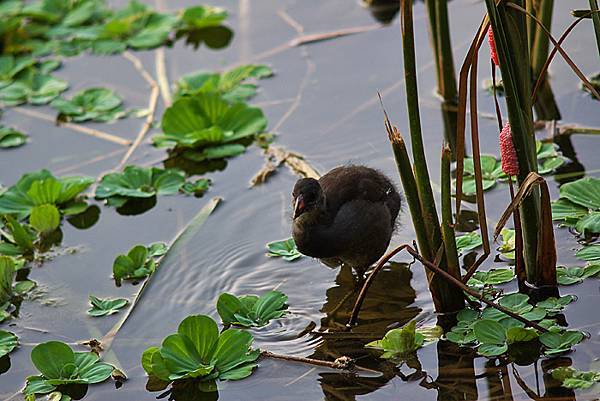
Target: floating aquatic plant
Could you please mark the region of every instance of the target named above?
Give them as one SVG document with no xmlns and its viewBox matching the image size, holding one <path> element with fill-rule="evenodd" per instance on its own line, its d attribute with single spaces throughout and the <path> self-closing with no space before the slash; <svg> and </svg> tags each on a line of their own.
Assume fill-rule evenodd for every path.
<svg viewBox="0 0 600 401">
<path fill-rule="evenodd" d="M 7 127 L 0 124 L 0 148 L 13 148 L 21 146 L 26 143 L 28 139 L 27 135 L 13 128 Z"/>
<path fill-rule="evenodd" d="M 13 351 L 18 345 L 18 337 L 12 333 L 4 330 L 0 330 L 0 358 L 1 358 Z"/>
<path fill-rule="evenodd" d="M 74 352 L 67 344 L 57 341 L 50 341 L 35 346 L 31 352 L 31 360 L 41 374 L 27 377 L 27 382 L 23 392 L 27 397 L 31 396 L 52 393 L 59 385 L 74 384 L 94 384 L 102 382 L 109 378 L 115 368 L 111 365 L 100 361 L 98 355 L 92 352 Z"/>
<path fill-rule="evenodd" d="M 92 295 L 89 295 L 89 300 L 91 307 L 87 312 L 88 315 L 96 317 L 105 316 L 111 315 L 117 313 L 121 309 L 128 304 L 128 300 L 123 298 L 111 299 L 108 298 L 104 299 L 98 298 Z"/>
<path fill-rule="evenodd" d="M 253 338 L 249 332 L 233 329 L 227 329 L 220 333 L 215 321 L 206 315 L 194 315 L 186 318 L 180 323 L 177 333 L 167 336 L 160 347 L 151 347 L 145 350 L 142 356 L 142 365 L 147 374 L 165 382 L 170 382 L 175 380 L 194 379 L 205 382 L 217 380 L 238 380 L 249 376 L 257 365 L 255 361 L 260 356 L 260 351 L 251 349 Z"/>
<path fill-rule="evenodd" d="M 482 155 L 481 158 L 482 182 L 484 192 L 494 187 L 502 174 L 501 162 L 497 160 L 494 156 L 488 155 Z M 464 168 L 462 188 L 463 194 L 466 196 L 474 196 L 476 193 L 476 180 L 475 175 L 474 162 L 472 158 L 464 158 Z"/>
<path fill-rule="evenodd" d="M 267 325 L 270 320 L 279 318 L 285 315 L 287 308 L 286 304 L 288 297 L 284 294 L 278 291 L 270 291 L 260 296 L 252 295 L 247 295 L 239 297 L 228 293 L 221 294 L 217 302 L 217 310 L 222 320 L 224 325 L 236 325 L 248 327 L 259 327 Z"/>
<path fill-rule="evenodd" d="M 163 243 L 156 243 L 147 247 L 143 245 L 137 245 L 131 248 L 126 255 L 118 255 L 113 264 L 113 276 L 118 287 L 122 280 L 140 280 L 152 274 L 156 267 L 156 263 L 155 259 L 164 255 L 168 250 L 168 246 Z"/>
<path fill-rule="evenodd" d="M 10 216 L 4 216 L 5 223 L 0 220 L 0 255 L 15 256 L 31 256 L 34 251 L 34 242 L 37 238 L 34 230 L 27 225 L 21 224 L 12 217 Z"/>
<path fill-rule="evenodd" d="M 185 176 L 182 171 L 175 169 L 147 168 L 135 166 L 126 166 L 122 172 L 109 173 L 103 176 L 95 191 L 95 197 L 99 199 L 106 199 L 109 205 L 117 207 L 123 206 L 129 199 L 142 198 L 150 198 L 159 195 L 172 195 L 178 193 L 180 189 L 185 182 Z"/>
<path fill-rule="evenodd" d="M 482 238 L 480 234 L 476 232 L 470 232 L 470 233 L 459 236 L 456 237 L 456 248 L 459 255 L 465 252 L 473 250 L 479 247 L 483 244 Z"/>
<path fill-rule="evenodd" d="M 500 268 L 498 269 L 492 269 L 488 271 L 478 271 L 471 277 L 467 283 L 470 287 L 479 288 L 488 285 L 496 285 L 506 283 L 512 281 L 515 277 L 514 270 L 507 268 Z"/>
<path fill-rule="evenodd" d="M 552 377 L 555 379 L 560 381 L 563 387 L 573 389 L 587 389 L 592 387 L 595 383 L 600 382 L 600 372 L 594 371 L 581 371 L 571 367 L 562 366 L 552 370 Z"/>
<path fill-rule="evenodd" d="M 24 174 L 16 184 L 0 195 L 0 214 L 15 214 L 19 219 L 23 219 L 34 213 L 34 208 L 38 210 L 43 207 L 48 209 L 48 205 L 58 210 L 62 215 L 72 215 L 80 213 L 87 208 L 87 204 L 81 200 L 80 195 L 85 190 L 94 182 L 94 178 L 82 176 L 55 177 L 46 169 Z"/>
<path fill-rule="evenodd" d="M 503 228 L 500 233 L 502 240 L 501 244 L 498 250 L 500 254 L 504 259 L 508 259 L 510 261 L 514 261 L 515 257 L 516 238 L 516 234 L 514 229 Z"/>
<path fill-rule="evenodd" d="M 271 242 L 267 244 L 268 251 L 267 256 L 274 257 L 282 257 L 286 261 L 290 262 L 302 257 L 302 254 L 298 250 L 296 246 L 295 242 L 293 238 L 283 240 Z"/>
<path fill-rule="evenodd" d="M 544 352 L 549 355 L 566 352 L 585 338 L 582 332 L 565 330 L 557 324 L 552 317 L 561 311 L 565 306 L 573 301 L 575 297 L 569 296 L 538 302 L 534 307 L 531 303 L 528 295 L 517 293 L 501 296 L 498 303 L 503 307 L 531 321 L 538 322 L 539 326 L 546 328 L 549 332 L 541 333 L 531 328 L 525 328 L 523 323 L 511 317 L 498 309 L 487 307 L 481 312 L 469 309 L 464 309 L 457 314 L 457 324 L 445 335 L 448 340 L 461 345 L 477 345 L 478 354 L 491 357 L 505 353 L 510 345 L 515 343 L 532 341 L 539 338 L 540 343 L 544 346 Z"/>
<path fill-rule="evenodd" d="M 384 352 L 380 358 L 389 359 L 397 363 L 401 363 L 410 358 L 420 348 L 430 343 L 437 341 L 443 334 L 443 329 L 439 326 L 420 328 L 416 328 L 416 321 L 413 320 L 402 327 L 388 331 L 382 339 L 367 343 L 364 347 L 378 349 Z"/>
<path fill-rule="evenodd" d="M 580 283 L 587 278 L 599 276 L 600 274 L 600 263 L 590 263 L 583 267 L 571 267 L 557 266 L 557 280 L 558 284 L 563 285 L 571 285 Z"/>
<path fill-rule="evenodd" d="M 552 216 L 554 220 L 560 220 L 566 225 L 574 227 L 580 233 L 586 236 L 600 233 L 600 179 L 592 177 L 587 177 L 565 184 L 560 187 L 560 198 L 556 201 L 552 202 Z"/>
<path fill-rule="evenodd" d="M 232 103 L 246 101 L 257 94 L 257 84 L 245 81 L 251 79 L 255 80 L 273 76 L 272 70 L 267 65 L 243 65 L 222 73 L 206 72 L 200 71 L 185 76 L 177 82 L 177 89 L 175 93 L 176 98 L 188 96 L 193 96 L 199 93 L 217 93 L 225 100 Z"/>
<path fill-rule="evenodd" d="M 176 39 L 186 36 L 186 43 L 194 45 L 195 50 L 203 43 L 208 47 L 212 49 L 219 49 L 227 46 L 233 37 L 233 32 L 227 27 L 222 24 L 229 14 L 223 9 L 218 7 L 208 6 L 194 6 L 183 10 L 176 28 Z"/>
<path fill-rule="evenodd" d="M 245 145 L 241 141 L 251 139 L 266 128 L 267 121 L 261 110 L 242 103 L 231 104 L 215 93 L 200 93 L 192 97 L 181 98 L 166 110 L 162 119 L 162 128 L 164 133 L 153 137 L 154 145 L 161 147 L 171 147 L 178 151 L 183 152 L 183 156 L 195 161 L 201 161 L 224 158 L 239 155 L 245 151 Z"/>
<path fill-rule="evenodd" d="M 50 105 L 59 112 L 57 120 L 62 121 L 70 121 L 81 122 L 90 120 L 100 122 L 106 122 L 125 117 L 126 113 L 122 106 L 123 100 L 113 91 L 106 88 L 91 88 L 80 91 L 70 99 L 60 97 L 52 101 Z"/>
<path fill-rule="evenodd" d="M 26 103 L 37 105 L 47 104 L 57 97 L 68 88 L 68 82 L 50 75 L 43 74 L 31 71 L 27 71 L 19 79 L 0 89 L 0 99 L 6 106 L 14 106 Z"/>
<path fill-rule="evenodd" d="M 580 249 L 576 253 L 576 257 L 583 260 L 591 262 L 600 261 L 600 244 L 593 244 L 591 245 L 587 245 Z"/>
<path fill-rule="evenodd" d="M 10 310 L 16 299 L 22 298 L 24 296 L 36 286 L 36 282 L 26 279 L 22 279 L 19 281 L 15 281 L 17 275 L 17 271 L 21 266 L 16 260 L 9 256 L 0 256 L 0 323 L 11 316 Z"/>
</svg>

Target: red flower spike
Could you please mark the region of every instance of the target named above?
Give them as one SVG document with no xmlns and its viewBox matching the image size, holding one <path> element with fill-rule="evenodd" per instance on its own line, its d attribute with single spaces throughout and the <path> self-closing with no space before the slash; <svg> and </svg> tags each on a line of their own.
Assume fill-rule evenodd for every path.
<svg viewBox="0 0 600 401">
<path fill-rule="evenodd" d="M 495 42 L 493 32 L 491 27 L 489 27 L 487 32 L 490 51 L 490 56 L 496 66 L 499 66 L 499 62 L 498 55 L 497 55 Z"/>
<path fill-rule="evenodd" d="M 507 122 L 501 132 L 499 137 L 500 147 L 501 161 L 502 171 L 506 174 L 510 176 L 515 176 L 519 174 L 519 165 L 516 151 L 513 144 L 512 140 L 512 136 L 509 122 Z"/>
</svg>

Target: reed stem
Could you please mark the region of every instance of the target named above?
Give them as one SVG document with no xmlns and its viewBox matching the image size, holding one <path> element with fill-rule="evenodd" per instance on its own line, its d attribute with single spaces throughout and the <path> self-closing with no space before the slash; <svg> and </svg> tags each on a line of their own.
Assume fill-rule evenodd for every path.
<svg viewBox="0 0 600 401">
<path fill-rule="evenodd" d="M 491 25 L 494 33 L 506 95 L 507 106 L 513 141 L 518 158 L 520 171 L 517 178 L 520 185 L 531 172 L 537 172 L 537 167 L 531 98 L 530 81 L 530 61 L 527 43 L 527 27 L 524 15 L 512 7 L 508 7 L 506 3 L 513 3 L 522 7 L 523 0 L 508 0 L 496 5 L 495 0 L 485 0 Z M 536 188 L 522 203 L 520 211 L 523 233 L 525 267 L 527 272 L 528 282 L 538 282 L 537 277 L 541 276 L 536 263 L 540 215 L 540 190 Z"/>
<path fill-rule="evenodd" d="M 597 0 L 589 0 L 590 7 L 591 11 L 596 11 L 592 13 L 592 18 L 595 34 L 598 49 L 599 55 L 600 57 L 600 13 L 598 12 L 599 8 Z"/>
<path fill-rule="evenodd" d="M 451 151 L 449 145 L 445 143 L 442 150 L 441 165 L 441 209 L 442 223 L 441 228 L 445 251 L 447 272 L 457 278 L 460 278 L 460 273 L 454 226 L 452 212 L 451 187 L 450 167 L 451 161 Z"/>
<path fill-rule="evenodd" d="M 406 86 L 408 114 L 416 184 L 422 210 L 422 220 L 427 232 L 431 249 L 437 249 L 441 244 L 441 235 L 438 217 L 425 155 L 420 120 L 416 66 L 416 60 L 414 46 L 414 36 L 412 10 L 412 0 L 401 0 L 401 23 L 404 69 Z"/>
</svg>

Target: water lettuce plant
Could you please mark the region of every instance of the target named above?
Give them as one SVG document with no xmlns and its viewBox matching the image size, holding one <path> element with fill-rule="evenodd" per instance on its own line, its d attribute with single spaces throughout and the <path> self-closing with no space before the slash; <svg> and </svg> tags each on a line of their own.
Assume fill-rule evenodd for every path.
<svg viewBox="0 0 600 401">
<path fill-rule="evenodd" d="M 295 242 L 293 238 L 289 238 L 284 240 L 274 241 L 267 244 L 268 251 L 267 256 L 272 257 L 282 257 L 286 261 L 290 262 L 302 257 L 302 254 L 298 250 L 296 246 Z"/>
<path fill-rule="evenodd" d="M 89 300 L 91 307 L 87 312 L 88 315 L 95 317 L 106 316 L 111 315 L 117 313 L 121 309 L 128 304 L 128 300 L 123 298 L 111 299 L 101 299 L 96 297 L 92 295 L 89 295 Z"/>
<path fill-rule="evenodd" d="M 218 380 L 237 380 L 242 379 L 250 375 L 256 366 L 256 361 L 261 351 L 251 349 L 253 338 L 251 334 L 245 331 L 234 329 L 227 329 L 220 333 L 215 321 L 206 315 L 193 315 L 186 318 L 180 323 L 177 333 L 167 336 L 163 341 L 160 347 L 151 347 L 145 350 L 142 356 L 142 365 L 147 374 L 165 382 L 170 382 L 175 380 L 194 379 L 204 382 Z"/>
<path fill-rule="evenodd" d="M 28 136 L 20 131 L 13 128 L 0 125 L 0 148 L 13 148 L 21 146 L 25 144 L 28 140 Z"/>
<path fill-rule="evenodd" d="M 581 234 L 586 236 L 600 233 L 600 179 L 592 177 L 587 177 L 565 184 L 560 187 L 560 198 L 556 201 L 552 202 L 552 215 L 553 219 L 562 221 L 565 225 L 573 227 Z"/>
<path fill-rule="evenodd" d="M 103 176 L 95 191 L 95 197 L 98 199 L 106 199 L 109 206 L 122 207 L 128 200 L 138 198 L 150 198 L 159 195 L 172 195 L 178 193 L 180 189 L 185 182 L 185 176 L 182 171 L 175 169 L 146 168 L 135 166 L 126 166 L 122 172 L 109 173 Z"/>
<path fill-rule="evenodd" d="M 245 81 L 251 79 L 255 80 L 273 76 L 272 70 L 267 65 L 254 65 L 250 64 L 237 67 L 222 73 L 199 71 L 182 77 L 177 83 L 177 88 L 175 94 L 175 98 L 179 98 L 187 96 L 192 96 L 202 93 L 216 93 L 222 96 L 223 100 L 233 103 L 246 101 L 256 95 L 257 87 L 255 83 Z"/>
<path fill-rule="evenodd" d="M 70 121 L 81 122 L 90 120 L 100 122 L 106 122 L 118 119 L 127 116 L 122 104 L 123 102 L 120 96 L 110 89 L 104 88 L 88 88 L 77 93 L 70 99 L 60 97 L 52 101 L 50 105 L 59 112 L 57 120 L 62 121 Z"/>
<path fill-rule="evenodd" d="M 503 258 L 513 262 L 515 258 L 515 250 L 516 244 L 515 246 L 516 237 L 514 229 L 503 228 L 500 233 L 502 240 L 501 244 L 498 250 Z"/>
<path fill-rule="evenodd" d="M 15 281 L 18 269 L 23 266 L 10 256 L 4 256 L 0 255 L 0 322 L 1 322 L 11 317 L 11 313 L 9 312 L 16 300 L 25 295 L 34 288 L 36 287 L 36 282 L 26 279 L 20 279 L 19 281 Z"/>
<path fill-rule="evenodd" d="M 87 208 L 87 204 L 80 199 L 80 194 L 84 191 L 94 182 L 94 178 L 82 176 L 55 177 L 46 169 L 24 174 L 17 183 L 0 195 L 0 214 L 12 214 L 21 219 L 28 217 L 37 208 L 47 205 L 54 207 L 64 215 L 71 215 L 80 213 Z"/>
<path fill-rule="evenodd" d="M 168 246 L 163 243 L 156 243 L 147 247 L 143 245 L 137 245 L 131 248 L 127 254 L 118 255 L 113 264 L 113 277 L 118 287 L 122 280 L 140 280 L 152 274 L 156 267 L 156 263 L 155 259 L 164 255 L 168 251 Z"/>
<path fill-rule="evenodd" d="M 34 251 L 34 242 L 37 238 L 37 237 L 34 231 L 30 226 L 20 223 L 10 216 L 2 216 L 6 222 L 3 222 L 0 218 L 0 255 L 13 256 L 31 256 Z"/>
<path fill-rule="evenodd" d="M 184 157 L 196 161 L 202 161 L 237 156 L 245 151 L 245 145 L 239 142 L 251 138 L 260 133 L 267 127 L 267 121 L 260 109 L 252 107 L 240 102 L 231 104 L 215 93 L 200 93 L 192 97 L 185 97 L 178 100 L 165 111 L 162 120 L 162 126 L 163 134 L 154 136 L 153 140 L 156 147 L 170 147 L 182 152 Z"/>
<path fill-rule="evenodd" d="M 557 266 L 557 280 L 558 284 L 563 285 L 571 285 L 580 283 L 587 278 L 600 276 L 600 263 L 590 263 L 583 267 L 573 267 Z"/>
<path fill-rule="evenodd" d="M 474 273 L 467 283 L 468 286 L 476 288 L 480 288 L 484 286 L 495 285 L 506 283 L 511 281 L 515 278 L 515 274 L 512 269 L 508 268 L 499 268 L 497 269 L 491 269 L 488 271 L 478 271 Z"/>
<path fill-rule="evenodd" d="M 417 328 L 415 319 L 402 327 L 390 330 L 386 333 L 382 339 L 367 343 L 364 347 L 376 349 L 383 351 L 381 358 L 392 360 L 399 363 L 411 358 L 414 353 L 420 348 L 430 343 L 437 341 L 443 335 L 443 329 L 438 326 L 427 328 Z"/>
<path fill-rule="evenodd" d="M 18 337 L 12 333 L 4 330 L 0 330 L 0 358 L 1 358 L 13 351 L 18 345 Z"/>
<path fill-rule="evenodd" d="M 533 321 L 550 331 L 541 333 L 534 329 L 525 327 L 523 323 L 494 308 L 487 307 L 481 312 L 470 309 L 464 309 L 457 314 L 457 323 L 450 331 L 445 334 L 446 339 L 460 345 L 476 345 L 479 354 L 490 357 L 498 356 L 506 352 L 511 344 L 526 342 L 538 339 L 543 346 L 544 354 L 551 355 L 566 352 L 583 340 L 584 336 L 583 332 L 572 330 L 565 330 L 557 324 L 553 317 L 576 298 L 569 296 L 565 296 L 557 299 L 553 298 L 539 302 L 535 306 L 530 303 L 529 295 L 517 293 L 501 296 L 498 301 L 500 305 L 517 314 L 529 320 Z"/>
<path fill-rule="evenodd" d="M 456 248 L 459 255 L 467 251 L 473 250 L 483 245 L 482 236 L 477 232 L 471 232 L 466 234 L 456 237 Z"/>
<path fill-rule="evenodd" d="M 228 15 L 227 11 L 218 7 L 203 5 L 189 7 L 180 14 L 180 18 L 176 28 L 175 39 L 186 38 L 186 44 L 192 44 L 196 50 L 203 42 L 208 47 L 212 49 L 219 49 L 227 46 L 233 37 L 233 32 L 228 27 L 222 24 Z"/>
<path fill-rule="evenodd" d="M 587 245 L 583 247 L 576 252 L 576 257 L 582 260 L 591 262 L 600 261 L 600 244 L 593 244 L 591 245 Z"/>
<path fill-rule="evenodd" d="M 31 352 L 31 360 L 41 374 L 27 377 L 27 382 L 23 392 L 30 399 L 34 399 L 36 394 L 47 394 L 56 390 L 57 386 L 69 384 L 93 384 L 102 382 L 109 378 L 115 368 L 111 365 L 100 361 L 98 355 L 92 352 L 74 352 L 67 344 L 57 341 L 50 341 L 35 346 Z"/>
<path fill-rule="evenodd" d="M 228 293 L 224 293 L 219 296 L 217 303 L 217 310 L 222 320 L 224 325 L 235 325 L 247 327 L 259 327 L 267 325 L 270 320 L 279 318 L 285 315 L 287 308 L 286 304 L 288 297 L 284 294 L 278 291 L 269 291 L 259 297 L 255 295 L 247 295 L 239 297 Z"/>
<path fill-rule="evenodd" d="M 501 163 L 495 156 L 487 155 L 481 155 L 482 183 L 484 191 L 491 189 L 496 185 L 497 181 L 502 175 L 502 170 Z M 462 190 L 465 196 L 474 196 L 476 192 L 475 179 L 474 160 L 471 158 L 464 158 L 464 168 Z"/>
<path fill-rule="evenodd" d="M 36 63 L 36 59 L 28 55 L 20 56 L 9 55 L 0 55 L 0 88 L 6 87 L 12 83 L 19 73 L 32 66 Z"/>
<path fill-rule="evenodd" d="M 552 377 L 555 379 L 560 381 L 563 387 L 573 389 L 587 389 L 593 386 L 595 383 L 600 382 L 600 372 L 594 371 L 581 371 L 569 366 L 563 366 L 552 370 Z"/>
<path fill-rule="evenodd" d="M 0 99 L 6 106 L 15 106 L 26 103 L 37 105 L 47 104 L 57 97 L 68 88 L 68 83 L 63 80 L 47 74 L 43 74 L 30 70 L 26 70 L 19 78 L 7 86 L 0 89 Z"/>
</svg>

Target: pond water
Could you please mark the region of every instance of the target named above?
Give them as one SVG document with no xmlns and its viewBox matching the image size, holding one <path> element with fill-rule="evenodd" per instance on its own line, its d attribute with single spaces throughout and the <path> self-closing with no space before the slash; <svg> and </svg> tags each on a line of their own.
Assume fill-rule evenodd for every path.
<svg viewBox="0 0 600 401">
<path fill-rule="evenodd" d="M 256 347 L 278 353 L 332 360 L 343 355 L 356 358 L 358 364 L 384 373 L 348 373 L 281 360 L 261 359 L 258 370 L 246 380 L 225 383 L 219 390 L 219 400 L 428 400 L 597 400 L 597 395 L 558 388 L 547 371 L 560 363 L 598 371 L 600 354 L 599 281 L 592 278 L 577 286 L 561 287 L 561 295 L 576 294 L 579 300 L 565 311 L 570 327 L 586 331 L 591 337 L 559 360 L 541 359 L 523 366 L 476 356 L 475 352 L 444 342 L 421 349 L 417 354 L 423 371 L 415 376 L 410 368 L 397 375 L 377 354 L 364 349 L 361 344 L 383 336 L 387 330 L 413 320 L 434 323 L 436 319 L 423 268 L 402 255 L 374 281 L 353 336 L 315 333 L 343 328 L 358 291 L 349 269 L 330 269 L 307 257 L 291 263 L 265 256 L 265 243 L 291 236 L 290 192 L 297 177 L 282 168 L 266 184 L 249 189 L 249 181 L 265 162 L 261 149 L 253 145 L 245 154 L 228 161 L 225 169 L 207 174 L 214 184 L 204 197 L 164 196 L 147 213 L 125 216 L 97 202 L 101 211 L 98 223 L 83 231 L 65 223 L 63 246 L 75 252 L 60 254 L 33 270 L 29 277 L 40 284 L 35 297 L 22 303 L 19 317 L 5 326 L 20 337 L 21 346 L 10 355 L 10 370 L 0 375 L 0 399 L 22 399 L 18 393 L 28 375 L 37 373 L 28 358 L 33 345 L 55 339 L 70 343 L 104 335 L 120 318 L 122 313 L 95 320 L 86 315 L 88 295 L 133 298 L 141 286 L 127 283 L 117 289 L 110 275 L 115 255 L 126 252 L 132 245 L 171 240 L 213 196 L 224 200 L 179 254 L 160 266 L 133 313 L 115 339 L 106 360 L 120 365 L 129 378 L 118 390 L 112 381 L 90 387 L 85 400 L 153 400 L 162 393 L 145 390 L 147 377 L 139 362 L 143 350 L 176 330 L 177 324 L 189 314 L 207 314 L 217 318 L 215 303 L 219 293 L 260 293 L 275 288 L 289 295 L 290 315 L 254 332 Z M 403 133 L 408 131 L 402 66 L 399 22 L 378 28 L 370 12 L 354 0 L 272 0 L 219 2 L 231 12 L 227 24 L 236 32 L 230 47 L 220 50 L 194 49 L 180 41 L 165 50 L 169 81 L 200 69 L 220 69 L 243 63 L 267 63 L 277 75 L 260 83 L 260 92 L 251 102 L 262 107 L 278 144 L 301 154 L 322 173 L 344 163 L 363 163 L 381 170 L 399 182 L 376 94 L 380 90 L 390 117 Z M 56 174 L 84 174 L 96 177 L 116 167 L 127 148 L 25 115 L 17 109 L 5 109 L 2 122 L 31 134 L 30 144 L 0 154 L 0 182 L 9 186 L 24 173 L 46 167 Z M 104 57 L 86 55 L 68 59 L 56 74 L 69 80 L 72 92 L 95 85 L 118 89 L 130 107 L 146 107 L 150 88 L 128 60 L 120 56 Z M 424 6 L 417 2 L 414 12 L 422 121 L 434 189 L 439 181 L 439 158 L 443 124 L 438 98 L 434 95 L 435 79 Z M 564 121 L 589 126 L 600 126 L 599 104 L 579 90 L 578 79 L 559 57 L 551 66 L 552 86 Z M 467 0 L 455 0 L 448 4 L 457 71 L 485 10 L 484 3 Z M 582 23 L 562 45 L 584 73 L 590 74 L 600 69 L 590 23 Z M 590 175 L 598 176 L 597 137 L 576 135 L 570 138 L 578 160 Z M 143 121 L 131 117 L 109 125 L 91 123 L 87 125 L 133 141 Z M 555 2 L 553 29 L 557 37 L 572 21 L 570 9 L 589 7 L 586 1 Z M 493 226 L 510 199 L 505 184 L 486 194 L 489 224 Z M 565 229 L 556 229 L 560 264 L 575 265 L 576 238 Z M 364 26 L 363 32 L 299 46 L 289 45 L 298 36 Z M 128 163 L 161 166 L 166 153 L 144 141 Z M 498 155 L 495 119 L 480 118 L 481 151 Z M 407 209 L 392 243 L 410 242 L 415 237 Z M 481 88 L 479 95 L 479 112 L 494 115 L 493 99 Z M 155 51 L 136 52 L 148 71 L 155 72 Z M 164 10 L 174 11 L 197 3 L 186 0 L 163 1 Z M 480 60 L 480 78 L 488 78 L 488 51 L 483 45 Z M 548 178 L 553 198 L 558 196 L 558 181 Z M 489 258 L 483 268 L 503 266 Z M 34 110 L 53 115 L 51 108 L 37 106 Z M 123 6 L 125 1 L 111 1 L 113 6 Z M 202 399 L 181 395 L 176 399 Z M 160 101 L 157 116 L 165 109 Z"/>
</svg>

